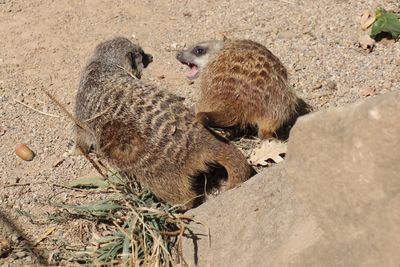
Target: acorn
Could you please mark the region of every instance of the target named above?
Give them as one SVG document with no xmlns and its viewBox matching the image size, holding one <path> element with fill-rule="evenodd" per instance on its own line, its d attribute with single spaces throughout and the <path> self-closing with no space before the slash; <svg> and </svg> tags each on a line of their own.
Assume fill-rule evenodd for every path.
<svg viewBox="0 0 400 267">
<path fill-rule="evenodd" d="M 28 146 L 24 144 L 19 144 L 21 145 L 18 145 L 15 151 L 16 155 L 22 159 L 26 161 L 31 161 L 34 157 L 34 153 Z"/>
</svg>

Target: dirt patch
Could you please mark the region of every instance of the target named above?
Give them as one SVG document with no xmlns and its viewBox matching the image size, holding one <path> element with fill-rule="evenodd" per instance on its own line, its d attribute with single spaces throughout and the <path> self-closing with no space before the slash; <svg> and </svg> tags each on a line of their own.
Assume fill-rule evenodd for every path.
<svg viewBox="0 0 400 267">
<path fill-rule="evenodd" d="M 97 192 L 72 190 L 61 186 L 70 181 L 93 171 L 83 157 L 73 154 L 72 124 L 42 92 L 41 88 L 47 89 L 73 111 L 74 98 L 80 77 L 80 73 L 97 43 L 114 36 L 122 35 L 140 43 L 146 51 L 154 56 L 154 61 L 145 72 L 143 79 L 160 85 L 186 98 L 188 105 L 193 105 L 198 84 L 189 84 L 184 75 L 187 69 L 175 60 L 175 49 L 180 46 L 211 38 L 220 33 L 224 33 L 231 38 L 249 38 L 264 44 L 280 58 L 290 73 L 290 79 L 298 95 L 317 110 L 342 105 L 370 96 L 366 91 L 378 94 L 400 89 L 400 47 L 398 42 L 388 41 L 376 43 L 373 52 L 367 53 L 356 45 L 360 33 L 359 18 L 365 9 L 375 9 L 378 5 L 365 1 L 261 1 L 187 1 L 66 1 L 14 1 L 2 0 L 0 4 L 0 46 L 0 152 L 0 205 L 5 217 L 19 228 L 22 233 L 6 233 L 17 235 L 24 234 L 33 241 L 51 226 L 56 228 L 51 237 L 41 242 L 41 249 L 53 250 L 56 244 L 54 240 L 62 238 L 70 244 L 78 244 L 82 242 L 75 233 L 85 228 L 79 220 L 58 225 L 47 218 L 55 212 L 54 205 L 58 203 L 70 204 L 86 202 L 108 196 Z M 36 155 L 32 162 L 23 161 L 15 155 L 14 150 L 19 143 L 26 143 Z M 380 1 L 387 10 L 399 8 L 394 1 Z M 29 263 L 35 257 L 29 254 L 19 256 Z M 44 113 L 58 116 L 45 115 L 23 105 L 19 101 Z M 255 147 L 252 143 L 243 148 L 248 149 Z"/>
</svg>

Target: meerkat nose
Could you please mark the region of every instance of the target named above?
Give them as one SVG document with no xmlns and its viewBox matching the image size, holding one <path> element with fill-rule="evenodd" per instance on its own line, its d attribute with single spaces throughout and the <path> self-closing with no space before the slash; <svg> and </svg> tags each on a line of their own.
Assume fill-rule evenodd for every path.
<svg viewBox="0 0 400 267">
<path fill-rule="evenodd" d="M 183 52 L 181 51 L 176 54 L 176 58 L 177 60 L 181 60 L 183 56 Z"/>
</svg>

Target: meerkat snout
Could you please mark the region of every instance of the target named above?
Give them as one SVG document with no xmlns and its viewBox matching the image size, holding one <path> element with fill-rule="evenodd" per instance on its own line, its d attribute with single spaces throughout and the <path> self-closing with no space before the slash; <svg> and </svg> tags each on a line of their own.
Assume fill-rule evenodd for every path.
<svg viewBox="0 0 400 267">
<path fill-rule="evenodd" d="M 142 58 L 143 56 L 143 63 L 145 68 L 151 63 L 153 62 L 153 56 L 150 54 L 143 53 Z"/>
<path fill-rule="evenodd" d="M 190 70 L 186 75 L 189 80 L 193 80 L 199 77 L 201 71 L 208 63 L 213 57 L 216 54 L 222 49 L 224 45 L 224 41 L 211 40 L 213 41 L 202 42 L 183 51 L 179 51 L 176 55 L 176 59 L 190 68 Z"/>
<path fill-rule="evenodd" d="M 183 56 L 183 52 L 182 51 L 179 51 L 178 53 L 177 51 L 176 58 L 179 62 Z"/>
</svg>

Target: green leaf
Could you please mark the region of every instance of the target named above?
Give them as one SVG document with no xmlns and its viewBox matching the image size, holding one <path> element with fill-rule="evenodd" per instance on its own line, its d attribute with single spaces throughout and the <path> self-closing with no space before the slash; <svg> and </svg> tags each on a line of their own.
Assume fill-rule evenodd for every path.
<svg viewBox="0 0 400 267">
<path fill-rule="evenodd" d="M 105 236 L 107 237 L 102 237 L 98 239 L 96 239 L 96 242 L 101 243 L 105 243 L 118 240 L 122 239 L 124 237 L 118 236 Z"/>
<path fill-rule="evenodd" d="M 108 179 L 107 180 L 100 176 L 86 177 L 79 178 L 70 182 L 68 187 L 79 188 L 108 188 L 109 186 L 109 182 L 113 183 L 115 185 L 123 185 L 123 178 L 117 171 L 113 170 L 109 170 L 107 174 Z"/>
<path fill-rule="evenodd" d="M 131 251 L 131 242 L 129 237 L 127 235 L 124 239 L 122 252 L 123 266 L 128 266 L 130 253 Z"/>
<path fill-rule="evenodd" d="M 69 185 L 70 187 L 77 188 L 106 188 L 108 187 L 108 183 L 104 178 L 99 176 L 94 176 L 96 177 L 79 178 L 70 182 Z"/>
<path fill-rule="evenodd" d="M 121 208 L 123 207 L 111 201 L 100 201 L 102 202 L 90 203 L 92 204 L 74 205 L 59 205 L 59 207 L 64 208 L 69 208 L 74 209 L 79 211 L 90 212 L 99 215 L 105 215 L 110 212 Z"/>
<path fill-rule="evenodd" d="M 376 11 L 376 19 L 374 23 L 373 24 L 371 31 L 371 37 L 373 38 L 377 38 L 377 36 L 381 33 L 386 33 L 390 34 L 393 38 L 398 38 L 400 34 L 400 14 L 398 14 L 391 12 L 387 12 L 385 9 L 381 8 Z"/>
<path fill-rule="evenodd" d="M 21 209 L 17 208 L 15 209 L 16 213 L 18 213 L 20 215 L 24 216 L 30 219 L 34 219 L 34 216 L 30 213 Z"/>
</svg>

